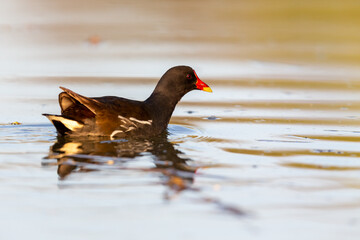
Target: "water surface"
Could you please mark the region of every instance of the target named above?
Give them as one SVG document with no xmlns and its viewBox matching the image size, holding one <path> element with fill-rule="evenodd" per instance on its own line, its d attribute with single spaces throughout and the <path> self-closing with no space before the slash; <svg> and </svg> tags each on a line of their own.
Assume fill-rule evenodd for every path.
<svg viewBox="0 0 360 240">
<path fill-rule="evenodd" d="M 240 239 L 357 239 L 360 233 L 360 152 L 358 147 L 360 138 L 360 72 L 357 66 L 359 53 L 358 4 L 352 1 L 322 3 L 322 1 L 302 2 L 275 1 L 270 5 L 260 1 L 243 2 L 231 1 L 221 4 L 215 1 L 170 1 L 140 2 L 86 1 L 86 8 L 83 1 L 23 1 L 17 0 L 2 5 L 0 17 L 0 64 L 0 143 L 1 239 L 97 239 L 101 238 L 118 239 Z M 167 136 L 144 140 L 118 139 L 79 139 L 57 138 L 54 127 L 40 113 L 59 113 L 57 98 L 61 85 L 87 96 L 115 95 L 140 100 L 146 99 L 153 89 L 159 77 L 170 67 L 179 63 L 193 66 L 202 80 L 212 86 L 213 94 L 195 91 L 185 96 L 174 112 Z M 22 125 L 10 125 L 17 120 Z"/>
</svg>

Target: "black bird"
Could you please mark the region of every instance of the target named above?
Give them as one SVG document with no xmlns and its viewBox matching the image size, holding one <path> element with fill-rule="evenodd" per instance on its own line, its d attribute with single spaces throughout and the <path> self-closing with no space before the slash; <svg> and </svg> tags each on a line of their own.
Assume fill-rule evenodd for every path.
<svg viewBox="0 0 360 240">
<path fill-rule="evenodd" d="M 208 92 L 212 92 L 211 88 L 206 84 L 200 80 L 196 73 L 191 67 L 185 66 L 177 66 L 170 69 L 162 76 L 150 97 L 143 101 L 137 101 L 119 97 L 109 96 L 91 98 L 83 96 L 63 87 L 59 87 L 64 91 L 59 94 L 59 104 L 61 108 L 61 115 L 56 115 L 44 114 L 54 125 L 59 135 L 84 136 L 110 136 L 110 138 L 119 138 L 131 136 L 153 136 L 161 134 L 166 130 L 172 114 L 176 105 L 185 94 L 192 90 L 198 89 Z"/>
</svg>

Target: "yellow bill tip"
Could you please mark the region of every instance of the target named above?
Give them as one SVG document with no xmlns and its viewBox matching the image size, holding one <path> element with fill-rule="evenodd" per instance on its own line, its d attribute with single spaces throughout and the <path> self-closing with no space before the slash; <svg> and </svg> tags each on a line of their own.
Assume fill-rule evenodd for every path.
<svg viewBox="0 0 360 240">
<path fill-rule="evenodd" d="M 203 89 L 201 90 L 208 92 L 213 92 L 211 88 L 209 87 L 203 87 Z"/>
</svg>

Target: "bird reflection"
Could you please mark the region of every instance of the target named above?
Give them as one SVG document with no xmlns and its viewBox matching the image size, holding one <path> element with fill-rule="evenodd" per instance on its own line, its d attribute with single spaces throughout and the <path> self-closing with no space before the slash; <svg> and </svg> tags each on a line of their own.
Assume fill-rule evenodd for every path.
<svg viewBox="0 0 360 240">
<path fill-rule="evenodd" d="M 197 168 L 187 164 L 192 160 L 184 157 L 181 151 L 175 149 L 174 144 L 168 141 L 167 135 L 150 139 L 126 139 L 112 140 L 97 138 L 93 139 L 85 138 L 78 138 L 74 139 L 67 137 L 58 137 L 56 142 L 50 148 L 50 152 L 43 160 L 42 165 L 47 166 L 56 165 L 59 177 L 62 181 L 75 172 L 79 172 L 100 171 L 108 168 L 121 171 L 133 171 L 158 172 L 160 176 L 161 184 L 167 186 L 164 195 L 165 200 L 170 200 L 176 197 L 185 190 L 192 190 L 196 192 L 198 196 L 196 200 L 200 203 L 212 204 L 223 211 L 236 216 L 242 216 L 246 214 L 243 210 L 231 205 L 224 203 L 218 199 L 201 195 L 201 190 L 193 187 L 194 178 Z M 143 158 L 152 157 L 151 162 L 154 166 L 139 168 L 140 167 L 133 168 L 129 167 L 130 163 Z M 56 159 L 55 163 L 52 159 Z"/>
<path fill-rule="evenodd" d="M 102 166 L 109 166 L 115 169 L 125 170 L 130 168 L 126 167 L 126 163 L 133 160 L 138 157 L 146 156 L 150 156 L 153 160 L 154 167 L 141 169 L 139 170 L 148 171 L 161 172 L 161 180 L 163 184 L 168 186 L 169 190 L 177 193 L 190 188 L 193 182 L 196 168 L 188 165 L 187 162 L 191 160 L 182 156 L 182 152 L 174 148 L 174 145 L 168 141 L 167 136 L 162 136 L 150 139 L 126 139 L 112 140 L 96 138 L 97 139 L 81 138 L 74 139 L 67 137 L 58 137 L 56 142 L 51 146 L 49 154 L 44 159 L 42 163 L 44 166 L 53 164 L 50 159 L 56 159 L 57 171 L 60 179 L 64 179 L 74 172 L 79 172 L 100 171 Z M 164 197 L 169 198 L 172 197 L 167 193 Z"/>
</svg>

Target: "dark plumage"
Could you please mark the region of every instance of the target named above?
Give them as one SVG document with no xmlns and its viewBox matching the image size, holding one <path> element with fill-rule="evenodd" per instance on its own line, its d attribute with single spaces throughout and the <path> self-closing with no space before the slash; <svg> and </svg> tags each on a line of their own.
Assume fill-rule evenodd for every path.
<svg viewBox="0 0 360 240">
<path fill-rule="evenodd" d="M 110 96 L 90 98 L 83 96 L 63 87 L 59 87 L 65 92 L 59 93 L 59 102 L 61 109 L 61 115 L 56 115 L 44 114 L 55 126 L 59 135 L 65 135 L 86 136 L 90 135 L 99 136 L 110 136 L 111 138 L 133 136 L 148 136 L 157 135 L 163 133 L 166 129 L 174 109 L 176 105 L 184 95 L 190 91 L 195 89 L 212 92 L 209 86 L 202 82 L 191 67 L 185 66 L 177 66 L 170 69 L 162 76 L 150 97 L 144 101 L 131 100 L 123 98 Z"/>
</svg>

